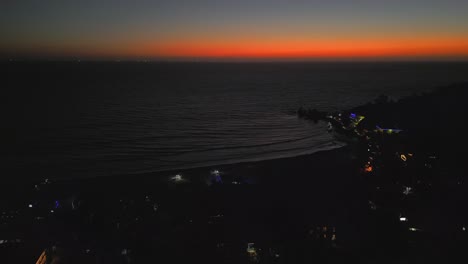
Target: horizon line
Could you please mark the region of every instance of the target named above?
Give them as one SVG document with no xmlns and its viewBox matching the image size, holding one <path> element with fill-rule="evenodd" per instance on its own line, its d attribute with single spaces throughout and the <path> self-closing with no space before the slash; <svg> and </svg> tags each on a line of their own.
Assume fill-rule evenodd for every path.
<svg viewBox="0 0 468 264">
<path fill-rule="evenodd" d="M 115 59 L 107 58 L 0 58 L 0 62 L 79 62 L 107 62 L 120 63 L 124 62 L 147 63 L 373 63 L 389 63 L 394 62 L 420 63 L 424 62 L 428 63 L 447 62 L 468 62 L 468 58 L 465 57 L 461 58 L 351 58 L 321 59 L 305 58 L 301 59 L 285 58 L 281 59 L 277 58 L 170 58 L 166 59 L 160 58 L 113 58 Z"/>
</svg>

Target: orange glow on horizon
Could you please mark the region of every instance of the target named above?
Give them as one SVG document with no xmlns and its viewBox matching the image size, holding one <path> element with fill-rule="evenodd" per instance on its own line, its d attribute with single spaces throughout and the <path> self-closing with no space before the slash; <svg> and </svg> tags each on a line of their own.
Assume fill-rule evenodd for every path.
<svg viewBox="0 0 468 264">
<path fill-rule="evenodd" d="M 468 56 L 468 37 L 462 38 L 439 38 L 391 39 L 331 40 L 298 40 L 294 41 L 274 40 L 268 41 L 241 39 L 230 41 L 184 40 L 184 41 L 149 44 L 128 46 L 124 53 L 131 56 L 142 57 L 146 56 L 155 57 L 174 57 L 178 58 L 189 57 L 214 58 L 368 58 L 391 57 L 413 57 Z"/>
<path fill-rule="evenodd" d="M 264 58 L 293 59 L 309 59 L 386 58 L 412 58 L 455 57 L 468 58 L 468 37 L 445 37 L 440 38 L 430 37 L 431 38 L 397 39 L 354 39 L 318 40 L 313 39 L 293 40 L 272 39 L 268 40 L 256 39 L 251 40 L 242 38 L 230 40 L 182 39 L 162 42 L 154 41 L 119 43 L 95 46 L 91 45 L 73 45 L 54 47 L 36 45 L 35 50 L 39 50 L 48 54 L 62 55 L 71 54 L 81 56 L 145 58 L 234 58 L 247 58 L 260 59 Z"/>
</svg>

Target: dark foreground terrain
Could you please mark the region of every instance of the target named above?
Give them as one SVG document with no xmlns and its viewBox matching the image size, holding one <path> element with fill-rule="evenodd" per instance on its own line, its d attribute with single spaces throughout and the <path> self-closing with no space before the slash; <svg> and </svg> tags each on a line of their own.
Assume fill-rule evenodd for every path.
<svg viewBox="0 0 468 264">
<path fill-rule="evenodd" d="M 317 263 L 459 263 L 459 258 L 467 260 L 468 236 L 468 188 L 465 165 L 466 138 L 464 130 L 467 114 L 468 85 L 456 85 L 439 89 L 432 93 L 409 97 L 393 103 L 383 96 L 368 105 L 337 113 L 332 113 L 329 117 L 337 137 L 348 142 L 345 148 L 293 158 L 220 166 L 129 177 L 77 180 L 57 180 L 44 178 L 42 182 L 4 185 L 0 197 L 0 252 L 3 263 L 45 263 Z M 361 122 L 355 122 L 356 116 L 365 116 Z"/>
</svg>

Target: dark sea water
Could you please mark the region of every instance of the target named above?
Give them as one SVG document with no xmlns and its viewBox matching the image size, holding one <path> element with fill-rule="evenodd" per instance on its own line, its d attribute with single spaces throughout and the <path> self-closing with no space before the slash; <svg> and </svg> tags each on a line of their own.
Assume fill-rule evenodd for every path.
<svg viewBox="0 0 468 264">
<path fill-rule="evenodd" d="M 119 175 L 132 175 L 157 171 L 295 156 L 340 147 L 327 132 L 325 124 L 300 120 L 292 112 L 302 105 L 323 110 L 339 110 L 366 103 L 383 93 L 395 98 L 431 90 L 435 87 L 468 80 L 468 63 L 93 63 L 89 62 L 59 63 L 2 63 L 2 121 L 2 174 L 13 180 L 35 180 L 43 178 L 76 178 Z"/>
</svg>

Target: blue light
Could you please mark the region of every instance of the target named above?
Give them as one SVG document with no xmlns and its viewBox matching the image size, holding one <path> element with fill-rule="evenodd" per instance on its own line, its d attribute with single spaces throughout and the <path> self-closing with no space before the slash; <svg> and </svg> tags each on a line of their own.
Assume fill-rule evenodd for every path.
<svg viewBox="0 0 468 264">
<path fill-rule="evenodd" d="M 60 204 L 59 205 L 59 201 L 56 200 L 55 203 L 55 207 L 56 209 L 59 208 Z"/>
<path fill-rule="evenodd" d="M 222 183 L 222 180 L 219 174 L 215 176 L 215 179 L 217 183 Z"/>
<path fill-rule="evenodd" d="M 352 113 L 350 114 L 350 118 L 354 118 L 352 119 L 356 118 L 356 114 Z"/>
</svg>

